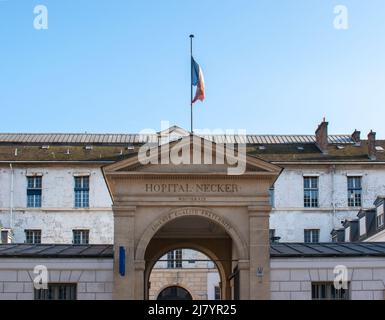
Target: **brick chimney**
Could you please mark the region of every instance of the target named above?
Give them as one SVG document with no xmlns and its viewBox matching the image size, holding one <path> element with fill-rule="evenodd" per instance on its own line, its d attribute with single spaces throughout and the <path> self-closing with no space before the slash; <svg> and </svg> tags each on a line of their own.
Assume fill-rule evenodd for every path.
<svg viewBox="0 0 385 320">
<path fill-rule="evenodd" d="M 355 130 L 352 134 L 351 137 L 353 141 L 354 141 L 356 145 L 359 145 L 361 142 L 360 136 L 361 132 L 356 129 Z"/>
<path fill-rule="evenodd" d="M 371 130 L 368 135 L 367 137 L 368 139 L 368 155 L 370 160 L 376 160 L 376 147 L 375 149 L 376 143 L 376 133 Z"/>
<path fill-rule="evenodd" d="M 315 133 L 316 137 L 316 144 L 318 147 L 322 152 L 322 153 L 327 154 L 328 152 L 327 147 L 328 149 L 328 122 L 325 121 L 325 117 L 318 127 Z"/>
</svg>

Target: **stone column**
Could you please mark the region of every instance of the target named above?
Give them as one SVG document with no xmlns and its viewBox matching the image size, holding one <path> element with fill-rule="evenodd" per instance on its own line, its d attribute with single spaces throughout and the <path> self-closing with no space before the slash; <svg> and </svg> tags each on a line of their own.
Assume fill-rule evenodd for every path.
<svg viewBox="0 0 385 320">
<path fill-rule="evenodd" d="M 239 260 L 238 262 L 239 282 L 239 299 L 242 300 L 249 300 L 250 298 L 250 264 L 249 260 Z"/>
<path fill-rule="evenodd" d="M 136 284 L 135 280 L 136 274 L 135 275 L 134 252 L 135 248 L 134 237 L 134 233 L 135 213 L 136 207 L 130 206 L 113 206 L 114 220 L 114 276 L 113 299 L 119 300 L 122 299 L 128 299 L 130 300 L 135 299 L 135 288 Z M 125 262 L 125 275 L 121 276 L 119 272 L 119 249 L 122 245 L 125 249 L 125 253 L 126 257 Z"/>
<path fill-rule="evenodd" d="M 144 282 L 145 266 L 146 265 L 145 260 L 136 260 L 135 263 L 135 300 L 144 300 L 145 298 Z"/>
<path fill-rule="evenodd" d="M 250 244 L 249 243 L 250 253 L 250 300 L 265 300 L 270 299 L 270 250 L 269 227 L 269 217 L 271 209 L 270 205 L 264 205 L 262 206 L 253 206 L 248 208 L 249 212 L 249 226 L 250 234 L 249 238 Z"/>
</svg>

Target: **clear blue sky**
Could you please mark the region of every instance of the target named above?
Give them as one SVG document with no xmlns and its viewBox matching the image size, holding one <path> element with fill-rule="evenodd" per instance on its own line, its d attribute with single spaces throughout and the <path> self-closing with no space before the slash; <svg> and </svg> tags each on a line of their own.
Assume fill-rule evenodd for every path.
<svg viewBox="0 0 385 320">
<path fill-rule="evenodd" d="M 0 132 L 137 132 L 144 128 L 159 129 L 161 119 L 189 129 L 190 64 L 188 34 L 195 33 L 195 57 L 203 70 L 206 82 L 206 101 L 195 105 L 195 123 L 197 128 L 245 129 L 251 133 L 312 133 L 324 115 L 330 121 L 330 133 L 350 133 L 356 128 L 361 130 L 365 136 L 370 129 L 376 130 L 379 137 L 385 138 L 385 0 L 208 0 L 111 0 L 107 1 L 85 0 L 0 0 Z M 37 31 L 33 27 L 33 9 L 36 4 L 46 5 L 49 13 L 49 29 Z M 334 7 L 337 3 L 346 5 L 349 11 L 349 30 L 334 30 Z"/>
</svg>

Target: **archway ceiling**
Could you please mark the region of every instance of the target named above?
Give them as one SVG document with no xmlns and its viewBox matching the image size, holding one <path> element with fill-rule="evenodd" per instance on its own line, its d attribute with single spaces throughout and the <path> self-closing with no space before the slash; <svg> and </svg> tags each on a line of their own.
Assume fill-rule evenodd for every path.
<svg viewBox="0 0 385 320">
<path fill-rule="evenodd" d="M 200 217 L 183 217 L 170 222 L 163 227 L 156 233 L 155 238 L 230 238 L 226 232 L 222 227 L 211 221 L 207 219 Z"/>
</svg>

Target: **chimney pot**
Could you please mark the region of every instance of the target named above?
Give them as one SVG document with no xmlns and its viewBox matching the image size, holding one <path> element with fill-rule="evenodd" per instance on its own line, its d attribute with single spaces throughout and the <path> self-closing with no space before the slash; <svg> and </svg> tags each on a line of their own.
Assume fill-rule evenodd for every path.
<svg viewBox="0 0 385 320">
<path fill-rule="evenodd" d="M 359 145 L 361 141 L 360 136 L 361 132 L 356 129 L 355 130 L 352 134 L 351 136 L 352 140 L 357 144 L 355 145 Z"/>
<path fill-rule="evenodd" d="M 325 121 L 325 117 L 318 127 L 315 133 L 316 137 L 316 144 L 321 151 L 322 153 L 327 154 L 328 152 L 328 122 Z"/>
<path fill-rule="evenodd" d="M 368 139 L 368 155 L 370 160 L 376 160 L 376 147 L 375 149 L 376 143 L 376 132 L 374 132 L 371 130 L 368 135 L 367 137 Z"/>
</svg>

